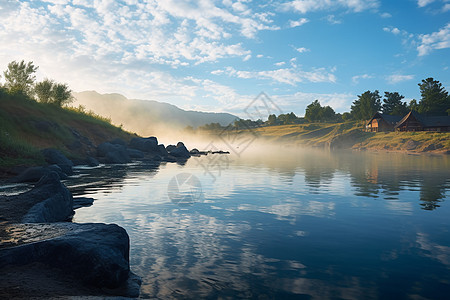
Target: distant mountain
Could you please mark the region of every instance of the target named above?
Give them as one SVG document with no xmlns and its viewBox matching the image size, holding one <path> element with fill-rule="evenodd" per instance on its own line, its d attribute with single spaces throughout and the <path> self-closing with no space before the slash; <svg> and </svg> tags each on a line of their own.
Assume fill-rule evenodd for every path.
<svg viewBox="0 0 450 300">
<path fill-rule="evenodd" d="M 132 131 L 142 135 L 158 134 L 158 131 L 172 129 L 177 130 L 182 129 L 188 126 L 196 127 L 211 123 L 219 123 L 225 127 L 239 117 L 226 113 L 215 113 L 183 110 L 174 105 L 166 103 L 149 100 L 142 100 L 128 99 L 122 95 L 118 94 L 100 94 L 94 91 L 85 91 L 78 93 L 74 93 L 75 100 L 73 106 L 83 105 L 87 110 L 91 110 L 96 113 L 102 116 L 111 118 L 112 122 L 117 125 L 122 124 L 124 129 Z"/>
</svg>

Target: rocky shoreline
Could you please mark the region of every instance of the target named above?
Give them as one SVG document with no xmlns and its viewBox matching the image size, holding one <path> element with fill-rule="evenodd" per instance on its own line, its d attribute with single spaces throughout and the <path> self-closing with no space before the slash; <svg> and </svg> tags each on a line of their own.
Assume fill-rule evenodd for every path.
<svg viewBox="0 0 450 300">
<path fill-rule="evenodd" d="M 74 162 L 65 157 L 59 150 L 45 148 L 42 152 L 49 166 L 16 169 L 17 175 L 7 180 L 11 183 L 36 183 L 31 190 L 21 194 L 9 196 L 0 196 L 0 277 L 5 279 L 0 284 L 0 298 L 13 298 L 77 296 L 108 296 L 139 297 L 141 279 L 130 271 L 129 254 L 130 242 L 126 230 L 117 225 L 100 223 L 80 224 L 70 222 L 76 208 L 91 205 L 94 199 L 86 198 L 74 198 L 70 192 L 61 181 L 73 174 L 72 166 L 76 165 L 123 164 L 133 161 L 154 161 L 183 162 L 192 156 L 205 155 L 209 152 L 194 150 L 188 151 L 182 142 L 166 147 L 158 142 L 156 137 L 130 139 L 130 143 L 117 139 L 98 145 L 93 156 Z M 47 280 L 43 279 L 41 274 L 46 274 Z"/>
</svg>

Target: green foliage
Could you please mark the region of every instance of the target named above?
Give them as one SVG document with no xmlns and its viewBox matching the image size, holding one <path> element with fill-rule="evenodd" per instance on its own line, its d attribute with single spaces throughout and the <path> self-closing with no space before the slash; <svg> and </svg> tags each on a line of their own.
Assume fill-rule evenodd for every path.
<svg viewBox="0 0 450 300">
<path fill-rule="evenodd" d="M 268 126 L 272 126 L 277 124 L 277 118 L 275 114 L 271 114 L 271 116 L 270 114 L 266 123 Z"/>
<path fill-rule="evenodd" d="M 10 94 L 21 94 L 30 95 L 33 84 L 35 80 L 35 75 L 33 74 L 37 71 L 38 67 L 34 66 L 32 62 L 25 63 L 23 59 L 21 62 L 12 61 L 8 65 L 8 69 L 4 72 L 5 82 L 6 80 L 5 86 Z"/>
<path fill-rule="evenodd" d="M 49 79 L 44 79 L 43 81 L 36 84 L 34 88 L 34 91 L 38 99 L 41 103 L 50 103 L 52 100 L 53 95 L 52 94 L 52 90 L 54 85 L 54 81 Z"/>
<path fill-rule="evenodd" d="M 319 101 L 315 99 L 311 104 L 307 106 L 305 114 L 305 119 L 310 122 L 325 121 L 335 121 L 336 119 L 336 114 L 334 110 L 329 106 L 322 107 Z"/>
<path fill-rule="evenodd" d="M 52 80 L 46 78 L 45 80 L 36 84 L 34 88 L 34 91 L 40 102 L 45 103 L 49 103 L 54 104 L 61 107 L 65 105 L 70 103 L 73 99 L 71 92 L 73 92 L 69 88 L 67 84 L 56 83 Z"/>
<path fill-rule="evenodd" d="M 52 89 L 52 97 L 53 103 L 60 107 L 64 105 L 68 104 L 73 101 L 72 92 L 69 88 L 67 84 L 55 84 Z"/>
<path fill-rule="evenodd" d="M 361 95 L 359 95 L 357 100 L 354 101 L 351 107 L 351 111 L 352 117 L 356 120 L 367 120 L 371 118 L 376 112 L 380 111 L 381 107 L 381 97 L 377 89 L 373 92 L 367 91 Z"/>
<path fill-rule="evenodd" d="M 261 126 L 269 126 L 282 125 L 299 124 L 304 123 L 304 118 L 298 117 L 292 112 L 291 113 L 285 114 L 281 114 L 277 117 L 275 114 L 269 115 L 268 120 L 265 122 L 260 122 L 256 125 Z M 260 121 L 259 119 L 257 122 Z"/>
<path fill-rule="evenodd" d="M 221 123 L 212 123 L 210 124 L 206 124 L 202 126 L 199 127 L 199 130 L 210 131 L 224 130 L 223 129 L 223 127 L 219 124 Z"/>
<path fill-rule="evenodd" d="M 447 111 L 450 107 L 450 98 L 447 91 L 444 88 L 440 82 L 432 78 L 428 78 L 421 81 L 423 82 L 418 84 L 420 88 L 421 96 L 421 100 L 419 104 L 419 112 L 424 114 L 437 115 L 442 114 Z"/>
<path fill-rule="evenodd" d="M 342 118 L 344 121 L 348 121 L 352 120 L 352 116 L 351 113 L 347 112 L 345 112 L 342 114 Z"/>
<path fill-rule="evenodd" d="M 402 116 L 408 113 L 408 107 L 406 103 L 401 100 L 405 97 L 397 92 L 392 93 L 390 92 L 385 92 L 384 99 L 383 98 L 382 112 L 385 114 Z"/>
<path fill-rule="evenodd" d="M 414 99 L 410 101 L 408 106 L 408 110 L 420 111 L 419 110 L 419 105 L 417 101 L 417 100 Z"/>
</svg>

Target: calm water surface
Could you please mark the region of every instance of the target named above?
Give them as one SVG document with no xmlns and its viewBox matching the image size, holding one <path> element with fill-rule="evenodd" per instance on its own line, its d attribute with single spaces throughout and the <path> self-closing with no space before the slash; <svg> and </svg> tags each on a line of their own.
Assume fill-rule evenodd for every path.
<svg viewBox="0 0 450 300">
<path fill-rule="evenodd" d="M 116 223 L 126 228 L 131 240 L 130 260 L 132 271 L 144 278 L 140 298 L 290 299 L 450 299 L 450 293 L 450 161 L 449 157 L 415 156 L 400 154 L 348 153 L 332 153 L 315 150 L 287 152 L 281 150 L 258 155 L 247 153 L 242 157 L 217 155 L 191 159 L 184 164 L 135 164 L 124 166 L 107 166 L 94 169 L 77 169 L 77 177 L 67 183 L 74 195 L 96 198 L 93 206 L 77 210 L 74 221 Z"/>
</svg>

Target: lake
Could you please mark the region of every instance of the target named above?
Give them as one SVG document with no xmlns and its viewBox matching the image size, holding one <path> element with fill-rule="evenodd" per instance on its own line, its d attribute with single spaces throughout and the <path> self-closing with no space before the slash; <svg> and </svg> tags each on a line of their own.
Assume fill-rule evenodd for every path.
<svg viewBox="0 0 450 300">
<path fill-rule="evenodd" d="M 96 198 L 93 206 L 77 210 L 73 221 L 115 223 L 125 228 L 130 236 L 130 262 L 132 271 L 142 277 L 141 298 L 182 299 L 231 299 L 448 299 L 450 294 L 450 203 L 448 194 L 450 189 L 450 158 L 446 156 L 417 156 L 392 153 L 334 152 L 280 148 L 258 152 L 247 151 L 239 155 L 211 155 L 190 159 L 185 163 L 143 163 L 77 169 L 75 178 L 66 183 L 74 195 Z"/>
</svg>

